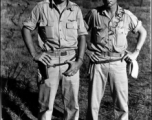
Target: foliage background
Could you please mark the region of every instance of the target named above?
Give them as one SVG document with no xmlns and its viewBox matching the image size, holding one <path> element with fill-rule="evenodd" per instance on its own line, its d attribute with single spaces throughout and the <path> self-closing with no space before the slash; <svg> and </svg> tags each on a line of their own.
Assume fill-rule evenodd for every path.
<svg viewBox="0 0 152 120">
<path fill-rule="evenodd" d="M 1 0 L 1 70 L 2 92 L 2 114 L 4 120 L 37 120 L 37 91 L 38 91 L 36 79 L 37 79 L 37 66 L 32 60 L 28 52 L 22 39 L 21 31 L 22 23 L 29 14 L 29 13 L 37 2 L 42 0 Z M 138 58 L 138 60 L 140 71 L 138 79 L 134 79 L 129 76 L 129 111 L 130 109 L 129 118 L 131 120 L 149 120 L 152 118 L 151 109 L 152 104 L 151 101 L 151 54 L 150 47 L 151 49 L 150 25 L 150 0 L 118 0 L 121 6 L 131 11 L 143 22 L 143 26 L 147 29 L 148 35 L 145 43 Z M 79 99 L 80 107 L 80 118 L 85 120 L 87 106 L 88 84 L 89 79 L 88 78 L 87 70 L 89 61 L 85 55 L 85 62 L 81 68 L 81 74 Z M 99 118 L 102 118 L 102 120 L 113 120 L 113 115 L 112 106 L 113 106 L 108 85 L 107 85 L 105 94 L 103 99 L 101 103 L 101 106 Z M 83 14 L 84 16 L 90 9 L 103 4 L 101 0 L 71 0 L 78 4 L 82 10 Z M 128 49 L 132 51 L 135 46 L 136 42 L 137 35 L 130 33 L 128 37 L 128 41 L 129 45 Z M 59 88 L 55 103 L 55 105 L 62 111 L 63 104 L 60 98 L 61 98 L 60 90 Z M 60 120 L 62 117 L 62 113 L 61 115 L 55 107 L 53 120 Z M 37 44 L 37 34 L 35 30 L 32 34 L 35 44 Z M 89 40 L 90 36 L 86 39 Z"/>
</svg>

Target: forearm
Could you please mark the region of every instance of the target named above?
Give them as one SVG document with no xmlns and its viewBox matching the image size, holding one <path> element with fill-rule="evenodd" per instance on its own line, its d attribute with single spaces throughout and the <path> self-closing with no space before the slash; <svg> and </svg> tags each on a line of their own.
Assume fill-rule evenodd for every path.
<svg viewBox="0 0 152 120">
<path fill-rule="evenodd" d="M 34 47 L 33 41 L 32 40 L 31 31 L 25 27 L 22 28 L 22 33 L 23 39 L 25 43 L 28 50 L 32 56 L 33 57 L 37 56 L 36 55 L 36 51 Z"/>
<path fill-rule="evenodd" d="M 79 36 L 78 45 L 78 53 L 77 60 L 79 61 L 83 61 L 84 53 L 85 55 L 86 42 L 86 36 L 82 35 L 83 36 Z"/>
<path fill-rule="evenodd" d="M 137 41 L 136 49 L 134 50 L 139 50 L 140 51 L 146 39 L 147 35 L 147 34 L 146 30 L 142 27 L 142 28 L 139 32 L 138 43 Z"/>
</svg>

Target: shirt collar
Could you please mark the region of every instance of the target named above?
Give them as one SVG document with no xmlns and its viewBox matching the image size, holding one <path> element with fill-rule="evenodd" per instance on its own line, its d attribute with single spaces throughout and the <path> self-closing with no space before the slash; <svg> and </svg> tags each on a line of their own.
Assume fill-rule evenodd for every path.
<svg viewBox="0 0 152 120">
<path fill-rule="evenodd" d="M 73 11 L 73 7 L 72 3 L 68 0 L 67 1 L 67 9 L 71 9 L 69 10 Z M 54 8 L 53 7 L 54 4 L 55 6 L 55 4 L 54 0 L 43 0 L 46 2 L 50 3 L 50 7 Z"/>
<path fill-rule="evenodd" d="M 70 9 L 72 12 L 74 10 L 73 7 L 72 3 L 68 0 L 67 9 Z"/>
<path fill-rule="evenodd" d="M 117 12 L 116 10 L 115 17 L 123 18 L 122 17 L 124 13 L 124 9 L 118 5 L 117 8 Z M 102 15 L 105 15 L 109 17 L 108 12 L 107 14 L 106 8 L 102 11 Z"/>
</svg>

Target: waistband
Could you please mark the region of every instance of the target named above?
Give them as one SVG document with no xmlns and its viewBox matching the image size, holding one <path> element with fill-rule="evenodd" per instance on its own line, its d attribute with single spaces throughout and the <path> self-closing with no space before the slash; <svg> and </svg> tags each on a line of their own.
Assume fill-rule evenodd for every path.
<svg viewBox="0 0 152 120">
<path fill-rule="evenodd" d="M 49 55 L 57 57 L 62 56 L 72 55 L 76 53 L 76 50 L 74 49 L 70 49 L 72 50 L 65 50 L 67 51 L 61 50 L 51 51 L 47 51 L 47 52 Z"/>
<path fill-rule="evenodd" d="M 108 57 L 106 56 L 111 57 L 116 57 L 114 58 L 109 59 L 102 61 L 104 60 L 100 61 L 93 62 L 91 63 L 97 64 L 104 63 L 108 63 L 122 60 L 123 55 L 124 57 L 124 51 L 123 53 L 109 52 L 101 52 L 101 55 L 105 56 L 103 57 Z"/>
<path fill-rule="evenodd" d="M 112 52 L 101 52 L 101 55 L 105 56 L 114 57 L 123 57 L 124 55 L 124 53 L 120 53 Z"/>
</svg>

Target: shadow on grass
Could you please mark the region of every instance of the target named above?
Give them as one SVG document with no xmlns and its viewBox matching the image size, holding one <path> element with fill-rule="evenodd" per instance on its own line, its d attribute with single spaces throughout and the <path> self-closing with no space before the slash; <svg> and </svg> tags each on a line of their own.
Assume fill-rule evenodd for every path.
<svg viewBox="0 0 152 120">
<path fill-rule="evenodd" d="M 16 80 L 12 78 L 6 78 L 2 77 L 0 78 L 2 81 L 2 107 L 2 114 L 3 120 L 20 120 L 20 119 L 17 118 L 21 118 L 21 120 L 32 120 L 37 120 L 38 112 L 38 92 L 36 91 L 30 91 L 28 84 L 28 83 L 26 84 L 22 81 Z M 53 116 L 62 118 L 63 116 L 63 112 L 59 110 L 55 107 L 53 112 Z M 34 86 L 32 87 L 36 87 L 38 86 Z M 54 119 L 57 120 L 59 119 Z"/>
<path fill-rule="evenodd" d="M 37 87 L 36 85 L 30 86 L 28 82 L 30 82 L 30 79 L 27 83 L 27 79 L 26 82 L 22 80 L 17 80 L 13 78 L 9 78 L 1 77 L 2 85 L 2 97 L 3 95 L 2 104 L 2 114 L 3 120 L 37 120 L 38 112 L 38 93 L 37 89 L 36 91 L 31 90 L 31 87 Z M 64 115 L 63 114 L 64 110 L 63 109 L 63 105 L 61 105 L 57 103 L 55 103 L 53 113 L 54 119 L 52 120 L 60 120 L 62 119 Z M 59 91 L 60 89 L 58 91 L 57 97 L 59 100 L 61 96 L 60 93 L 62 91 Z M 79 120 L 82 120 L 82 118 L 79 118 Z"/>
<path fill-rule="evenodd" d="M 17 80 L 13 78 L 8 78 L 2 77 L 0 78 L 2 81 L 2 97 L 3 95 L 2 104 L 2 114 L 3 120 L 37 120 L 38 112 L 38 92 L 36 91 L 30 91 L 30 89 L 28 83 L 25 83 L 22 81 Z M 63 114 L 63 105 L 57 104 L 55 104 L 53 112 L 53 116 L 56 117 L 52 120 L 60 120 L 62 119 L 64 115 Z M 60 92 L 62 91 L 59 91 L 57 95 L 59 96 L 56 97 L 60 97 Z M 36 86 L 31 86 L 34 87 L 38 87 Z M 82 120 L 80 117 L 79 120 Z"/>
<path fill-rule="evenodd" d="M 11 118 L 9 114 L 8 114 L 6 110 L 3 109 L 2 113 L 3 117 L 3 120 L 11 120 Z"/>
<path fill-rule="evenodd" d="M 37 92 L 31 92 L 27 86 L 21 81 L 16 80 L 12 78 L 1 78 L 2 82 L 2 97 L 3 97 L 2 101 L 3 109 L 2 107 L 3 113 L 2 115 L 4 120 L 11 120 L 6 117 L 10 116 L 14 116 L 15 115 L 22 118 L 24 120 L 31 120 L 31 116 L 35 117 L 37 116 L 38 106 L 38 96 Z M 8 114 L 10 115 L 7 115 Z"/>
</svg>

